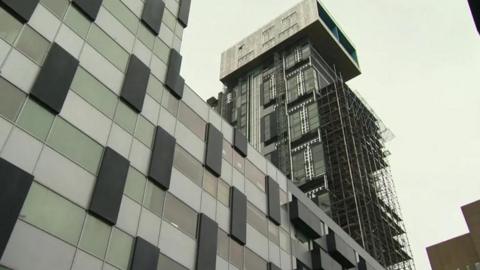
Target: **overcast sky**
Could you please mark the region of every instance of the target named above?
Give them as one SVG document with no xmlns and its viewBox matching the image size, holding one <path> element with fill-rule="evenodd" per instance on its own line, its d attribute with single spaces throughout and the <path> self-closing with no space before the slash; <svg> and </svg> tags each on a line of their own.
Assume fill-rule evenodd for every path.
<svg viewBox="0 0 480 270">
<path fill-rule="evenodd" d="M 362 71 L 362 75 L 350 81 L 349 85 L 361 94 L 397 137 L 388 144 L 391 151 L 390 161 L 397 191 L 414 255 L 417 269 L 430 269 L 425 247 L 467 232 L 467 228 L 460 210 L 461 205 L 480 199 L 480 66 L 480 37 L 474 28 L 466 0 L 406 0 L 402 1 L 384 0 L 323 0 L 324 4 L 356 47 Z M 182 50 L 183 57 L 182 73 L 188 84 L 205 100 L 223 89 L 219 79 L 220 53 L 300 1 L 298 0 L 193 0 L 189 26 L 185 31 Z"/>
</svg>

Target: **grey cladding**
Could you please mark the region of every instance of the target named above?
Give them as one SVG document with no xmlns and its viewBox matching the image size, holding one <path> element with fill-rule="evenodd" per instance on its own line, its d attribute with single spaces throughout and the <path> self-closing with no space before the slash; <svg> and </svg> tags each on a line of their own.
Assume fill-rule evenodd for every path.
<svg viewBox="0 0 480 270">
<path fill-rule="evenodd" d="M 72 2 L 81 12 L 87 16 L 89 20 L 93 22 L 96 18 L 97 16 L 103 0 L 73 0 Z"/>
<path fill-rule="evenodd" d="M 247 154 L 248 148 L 248 143 L 247 138 L 243 135 L 239 129 L 235 128 L 234 131 L 234 149 L 244 157 L 246 157 L 248 153 Z"/>
<path fill-rule="evenodd" d="M 267 269 L 270 270 L 280 270 L 282 269 L 274 264 L 275 263 L 269 262 L 268 265 Z"/>
<path fill-rule="evenodd" d="M 217 223 L 206 215 L 202 213 L 199 217 L 198 236 L 198 244 L 195 270 L 210 270 L 216 268 L 217 244 L 217 239 L 218 227 Z"/>
<path fill-rule="evenodd" d="M 346 269 L 353 268 L 355 265 L 356 260 L 356 256 L 354 250 L 342 239 L 337 237 L 335 233 L 330 229 L 326 237 L 327 237 L 327 250 L 330 255 L 339 263 Z"/>
<path fill-rule="evenodd" d="M 174 156 L 175 149 L 176 139 L 161 127 L 157 126 L 154 141 L 148 173 L 148 178 L 154 183 L 161 188 L 165 190 L 169 189 Z"/>
<path fill-rule="evenodd" d="M 40 0 L 0 0 L 0 4 L 4 7 L 10 12 L 21 21 L 24 23 L 30 20 L 31 17 L 39 1 Z"/>
<path fill-rule="evenodd" d="M 312 270 L 322 270 L 326 269 L 331 270 L 341 270 L 343 269 L 341 265 L 332 258 L 324 250 L 317 246 L 314 246 L 314 247 L 310 252 L 312 260 Z"/>
<path fill-rule="evenodd" d="M 111 225 L 116 224 L 120 207 L 130 162 L 111 148 L 107 147 L 105 150 L 95 186 L 90 203 L 89 211 L 96 216 Z"/>
<path fill-rule="evenodd" d="M 156 270 L 160 253 L 159 248 L 153 245 L 142 238 L 137 236 L 134 247 L 133 252 L 130 270 Z"/>
<path fill-rule="evenodd" d="M 322 224 L 319 218 L 313 213 L 301 202 L 300 202 L 295 196 L 290 204 L 290 219 L 293 224 L 299 230 L 306 236 L 312 239 L 318 239 L 322 234 Z"/>
<path fill-rule="evenodd" d="M 276 113 L 275 111 L 263 117 L 261 121 L 261 140 L 267 144 L 277 137 L 277 120 Z"/>
<path fill-rule="evenodd" d="M 266 176 L 266 182 L 267 204 L 267 215 L 270 220 L 277 225 L 281 224 L 280 204 L 279 189 L 279 184 L 275 181 L 269 176 Z"/>
<path fill-rule="evenodd" d="M 188 23 L 189 16 L 191 3 L 191 0 L 180 0 L 180 3 L 178 15 L 178 20 L 180 23 L 184 28 L 187 27 Z"/>
<path fill-rule="evenodd" d="M 223 138 L 223 134 L 210 123 L 209 123 L 207 127 L 206 145 L 205 160 L 205 167 L 209 169 L 214 175 L 218 177 L 221 175 L 222 163 L 222 154 Z"/>
<path fill-rule="evenodd" d="M 235 187 L 231 187 L 231 192 L 230 211 L 231 209 L 230 218 L 230 236 L 235 240 L 242 245 L 246 245 L 246 226 L 247 222 L 246 219 L 247 205 L 247 201 L 246 196 Z"/>
<path fill-rule="evenodd" d="M 137 57 L 133 53 L 130 57 L 129 64 L 126 73 L 121 92 L 121 98 L 128 104 L 137 112 L 141 112 L 143 107 L 145 96 L 150 74 L 150 69 Z"/>
<path fill-rule="evenodd" d="M 57 43 L 53 43 L 52 47 L 51 47 L 44 63 L 37 77 L 30 94 L 33 97 L 41 103 L 48 109 L 56 114 L 59 114 L 62 108 L 67 95 L 74 76 L 78 66 L 78 61 Z"/>
<path fill-rule="evenodd" d="M 0 158 L 0 236 L 0 258 L 2 257 L 20 212 L 33 180 L 33 176 L 5 160 Z"/>
<path fill-rule="evenodd" d="M 161 0 L 145 0 L 145 2 L 142 14 L 141 21 L 153 32 L 157 35 L 159 34 L 160 28 L 165 7 L 165 3 Z"/>
<path fill-rule="evenodd" d="M 183 91 L 184 81 L 180 74 L 181 65 L 182 61 L 182 57 L 179 52 L 174 49 L 171 49 L 170 52 L 169 62 L 166 75 L 165 84 L 170 91 L 177 99 L 181 99 L 183 96 Z"/>
</svg>

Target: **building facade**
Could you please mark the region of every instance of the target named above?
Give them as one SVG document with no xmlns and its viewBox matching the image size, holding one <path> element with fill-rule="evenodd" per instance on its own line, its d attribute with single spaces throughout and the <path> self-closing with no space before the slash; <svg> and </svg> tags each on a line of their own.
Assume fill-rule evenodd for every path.
<svg viewBox="0 0 480 270">
<path fill-rule="evenodd" d="M 445 270 L 449 269 L 458 270 L 476 270 L 480 269 L 480 200 L 461 207 L 462 212 L 468 227 L 469 232 L 465 234 L 428 247 L 426 248 L 432 270 Z"/>
<path fill-rule="evenodd" d="M 384 146 L 384 142 L 390 134 L 381 121 L 356 92 L 349 88 L 346 82 L 360 74 L 356 49 L 319 1 L 305 0 L 222 53 L 220 77 L 226 88 L 217 98 L 212 98 L 207 102 L 246 136 L 251 144 L 276 166 L 325 211 L 348 233 L 384 266 L 393 269 L 413 269 L 414 267 L 387 160 L 388 152 Z"/>
<path fill-rule="evenodd" d="M 382 266 L 324 212 L 304 195 L 284 174 L 252 147 L 239 130 L 234 128 L 212 109 L 180 77 L 181 57 L 179 53 L 183 30 L 187 26 L 190 0 L 0 0 L 0 270 L 131 270 L 184 269 L 209 270 L 339 269 L 384 270 Z"/>
</svg>

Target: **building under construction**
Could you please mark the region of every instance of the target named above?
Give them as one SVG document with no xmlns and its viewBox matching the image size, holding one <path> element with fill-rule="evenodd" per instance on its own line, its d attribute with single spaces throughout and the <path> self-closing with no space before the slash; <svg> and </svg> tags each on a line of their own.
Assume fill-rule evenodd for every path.
<svg viewBox="0 0 480 270">
<path fill-rule="evenodd" d="M 411 254 L 387 160 L 388 152 L 383 145 L 391 134 L 359 95 L 348 87 L 346 82 L 360 74 L 355 48 L 322 5 L 317 0 L 305 0 L 232 47 L 222 54 L 221 79 L 225 86 L 224 91 L 216 98 L 211 98 L 208 103 L 220 112 L 224 118 L 246 135 L 252 145 L 256 148 L 283 172 L 376 259 L 388 269 L 415 269 Z"/>
</svg>

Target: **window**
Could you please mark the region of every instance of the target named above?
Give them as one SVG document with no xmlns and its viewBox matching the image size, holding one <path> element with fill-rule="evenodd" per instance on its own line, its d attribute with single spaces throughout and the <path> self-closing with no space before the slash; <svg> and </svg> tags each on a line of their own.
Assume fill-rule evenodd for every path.
<svg viewBox="0 0 480 270">
<path fill-rule="evenodd" d="M 168 269 L 169 270 L 186 270 L 188 269 L 184 267 L 178 263 L 166 256 L 160 253 L 158 261 L 157 269 L 160 270 Z"/>
<path fill-rule="evenodd" d="M 247 223 L 267 238 L 268 238 L 268 222 L 264 213 L 257 209 L 252 204 L 248 203 L 247 204 Z"/>
<path fill-rule="evenodd" d="M 155 129 L 154 125 L 150 123 L 147 119 L 142 116 L 139 116 L 135 133 L 135 137 L 138 139 L 148 147 L 151 148 L 155 131 Z"/>
<path fill-rule="evenodd" d="M 204 170 L 203 185 L 203 189 L 215 198 L 216 198 L 218 182 L 218 178 L 217 178 L 210 173 L 206 170 Z"/>
<path fill-rule="evenodd" d="M 135 126 L 137 118 L 137 114 L 132 109 L 122 102 L 118 102 L 114 119 L 114 122 L 131 134 L 133 134 L 135 129 Z"/>
<path fill-rule="evenodd" d="M 288 78 L 287 79 L 287 100 L 290 102 L 296 100 L 299 95 L 298 92 L 298 87 L 297 76 L 292 76 Z"/>
<path fill-rule="evenodd" d="M 37 64 L 41 65 L 48 51 L 50 43 L 33 29 L 27 25 L 24 28 L 17 42 L 15 47 L 26 55 Z"/>
<path fill-rule="evenodd" d="M 320 126 L 320 122 L 319 115 L 318 106 L 316 102 L 313 102 L 307 106 L 307 112 L 309 124 L 309 130 L 315 130 L 319 128 Z"/>
<path fill-rule="evenodd" d="M 162 97 L 162 101 L 161 105 L 175 117 L 177 116 L 177 112 L 179 107 L 179 100 L 177 99 L 167 91 L 164 91 L 164 93 Z"/>
<path fill-rule="evenodd" d="M 139 27 L 137 35 L 138 39 L 141 40 L 143 44 L 151 50 L 153 49 L 154 44 L 155 40 L 155 36 L 151 33 L 151 31 L 146 28 L 143 24 L 139 24 Z"/>
<path fill-rule="evenodd" d="M 221 257 L 228 261 L 228 255 L 229 239 L 228 235 L 223 230 L 219 229 L 218 228 L 217 241 L 217 254 Z"/>
<path fill-rule="evenodd" d="M 127 234 L 114 227 L 111 234 L 111 237 L 106 257 L 106 261 L 119 268 L 125 270 L 128 268 L 133 242 L 133 238 Z"/>
<path fill-rule="evenodd" d="M 8 43 L 13 45 L 13 43 L 17 37 L 23 25 L 7 12 L 2 8 L 0 8 L 0 37 Z"/>
<path fill-rule="evenodd" d="M 269 221 L 268 221 L 269 239 L 269 240 L 277 245 L 279 245 L 279 227 L 273 223 Z"/>
<path fill-rule="evenodd" d="M 250 162 L 251 161 L 246 160 L 245 163 L 245 174 L 246 178 L 250 180 L 253 183 L 261 190 L 265 193 L 265 176 L 262 171 L 261 171 Z"/>
<path fill-rule="evenodd" d="M 266 270 L 267 268 L 267 263 L 259 256 L 247 248 L 246 250 L 245 248 L 245 270 Z"/>
<path fill-rule="evenodd" d="M 180 104 L 178 112 L 178 120 L 182 123 L 203 141 L 205 137 L 205 134 L 206 122 L 191 109 L 185 104 L 181 101 Z"/>
<path fill-rule="evenodd" d="M 20 90 L 1 77 L 0 78 L 0 115 L 4 116 L 7 120 L 15 121 L 26 98 L 26 95 Z"/>
<path fill-rule="evenodd" d="M 27 222 L 36 226 L 46 231 L 71 244 L 76 246 L 79 240 L 85 215 L 85 211 L 79 207 L 42 186 L 34 182 L 31 187 L 21 212 L 20 217 Z"/>
<path fill-rule="evenodd" d="M 67 25 L 78 35 L 84 39 L 86 38 L 91 24 L 89 20 L 75 8 L 72 5 L 68 10 L 64 20 L 66 25 Z M 57 1 L 55 0 L 49 0 L 52 1 Z"/>
<path fill-rule="evenodd" d="M 304 152 L 302 151 L 298 151 L 292 155 L 292 163 L 294 180 L 297 181 L 302 181 L 305 177 L 305 171 Z"/>
<path fill-rule="evenodd" d="M 245 160 L 237 151 L 233 151 L 233 164 L 236 169 L 243 174 L 244 172 L 245 164 Z"/>
<path fill-rule="evenodd" d="M 181 147 L 178 145 L 176 145 L 174 157 L 174 167 L 180 171 L 184 175 L 190 179 L 193 182 L 199 186 L 202 186 L 203 168 L 202 164 L 198 161 L 191 155 Z"/>
<path fill-rule="evenodd" d="M 18 126 L 19 126 L 38 139 L 44 141 L 46 138 L 54 120 L 54 115 L 32 100 L 28 99 L 17 121 Z M 0 104 L 0 108 L 2 107 Z"/>
<path fill-rule="evenodd" d="M 99 52 L 103 56 L 107 59 L 120 70 L 124 73 L 129 59 L 129 55 L 126 51 L 104 32 L 97 26 L 93 24 L 90 30 L 87 38 L 87 42 Z"/>
<path fill-rule="evenodd" d="M 239 269 L 243 269 L 244 252 L 244 248 L 234 240 L 230 240 L 229 256 L 229 260 L 231 264 Z"/>
<path fill-rule="evenodd" d="M 80 248 L 103 260 L 107 249 L 108 242 L 110 235 L 111 231 L 111 227 L 101 221 L 97 219 L 92 216 L 88 215 L 85 222 L 81 239 L 79 245 Z"/>
<path fill-rule="evenodd" d="M 288 232 L 280 228 L 279 233 L 280 248 L 289 253 L 290 249 L 290 237 Z"/>
<path fill-rule="evenodd" d="M 156 38 L 153 50 L 154 54 L 158 56 L 164 63 L 168 63 L 169 59 L 170 48 L 160 39 L 158 38 Z"/>
<path fill-rule="evenodd" d="M 228 141 L 224 140 L 223 141 L 223 147 L 222 151 L 223 159 L 225 159 L 228 163 L 232 164 L 233 153 L 233 149 L 231 145 Z"/>
<path fill-rule="evenodd" d="M 311 147 L 313 158 L 313 165 L 315 173 L 316 176 L 325 174 L 326 172 L 325 162 L 324 157 L 323 145 L 321 144 L 317 144 L 312 146 Z"/>
<path fill-rule="evenodd" d="M 137 202 L 141 203 L 142 202 L 145 189 L 145 185 L 147 181 L 146 177 L 138 171 L 132 167 L 130 167 L 128 173 L 125 186 L 125 190 L 124 193 L 129 197 Z M 161 216 L 161 213 L 158 215 Z M 163 205 L 163 200 L 162 203 Z"/>
<path fill-rule="evenodd" d="M 289 115 L 290 133 L 291 142 L 292 141 L 294 141 L 298 139 L 302 136 L 302 127 L 301 114 L 300 116 L 301 110 L 297 110 Z"/>
<path fill-rule="evenodd" d="M 168 192 L 166 196 L 165 207 L 164 218 L 171 224 L 178 229 L 182 231 L 187 234 L 193 238 L 197 237 L 196 236 L 197 220 L 197 213 L 185 204 L 170 194 Z"/>
<path fill-rule="evenodd" d="M 311 92 L 317 89 L 317 85 L 316 72 L 313 68 L 309 68 L 303 71 L 304 87 L 305 87 L 304 92 L 307 93 Z"/>
<path fill-rule="evenodd" d="M 165 25 L 172 30 L 172 33 L 175 29 L 175 28 L 177 21 L 176 17 L 167 9 L 165 9 L 164 12 L 162 20 Z"/>
<path fill-rule="evenodd" d="M 230 198 L 230 188 L 228 185 L 228 184 L 221 180 L 219 180 L 218 183 L 218 188 L 217 199 L 223 204 L 228 207 L 229 206 Z"/>
<path fill-rule="evenodd" d="M 318 85 L 316 72 L 311 66 L 309 68 L 296 72 L 287 78 L 287 98 L 290 103 L 295 100 L 300 96 L 309 93 L 317 89 Z"/>
<path fill-rule="evenodd" d="M 145 196 L 143 204 L 144 206 L 155 214 L 160 217 L 162 217 L 163 209 L 165 198 L 165 191 L 162 190 L 153 184 L 153 183 L 149 181 L 148 180 L 147 185 L 145 192 Z"/>
</svg>

